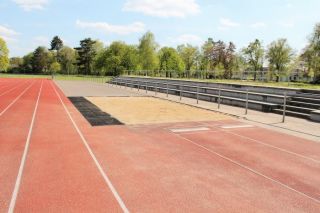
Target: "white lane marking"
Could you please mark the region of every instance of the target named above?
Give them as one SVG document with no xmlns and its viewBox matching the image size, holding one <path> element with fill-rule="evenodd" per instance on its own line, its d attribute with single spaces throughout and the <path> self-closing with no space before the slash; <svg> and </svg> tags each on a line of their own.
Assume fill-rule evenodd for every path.
<svg viewBox="0 0 320 213">
<path fill-rule="evenodd" d="M 253 141 L 254 142 L 268 147 L 276 149 L 289 154 L 294 155 L 298 157 L 313 161 L 316 163 L 320 163 L 320 161 L 303 155 L 287 150 L 276 146 L 271 145 L 255 139 L 245 136 L 235 133 L 228 131 L 223 131 L 225 132 L 242 138 Z"/>
<path fill-rule="evenodd" d="M 243 128 L 251 128 L 255 126 L 249 125 L 225 125 L 220 127 L 224 129 L 228 129 Z"/>
<path fill-rule="evenodd" d="M 34 83 L 35 82 L 31 83 L 31 85 L 26 88 L 22 93 L 21 91 L 21 94 L 10 103 L 0 114 L 0 117 L 13 105 L 16 101 L 20 99 L 21 96 L 27 92 L 28 89 L 29 91 L 29 89 Z"/>
<path fill-rule="evenodd" d="M 82 140 L 83 143 L 87 149 L 94 162 L 103 178 L 112 192 L 118 203 L 122 209 L 124 213 L 129 213 L 129 211 L 125 205 L 122 199 L 116 190 L 111 181 L 106 174 L 102 168 L 102 167 L 98 161 L 92 150 L 89 145 L 84 136 L 75 122 L 71 115 L 66 106 L 61 98 L 60 94 L 57 91 L 52 82 L 51 85 L 52 86 L 60 101 L 63 106 L 66 113 L 70 119 L 74 127 Z"/>
<path fill-rule="evenodd" d="M 178 133 L 190 132 L 201 131 L 206 131 L 211 130 L 207 127 L 193 127 L 189 128 L 173 128 L 169 129 L 171 132 Z"/>
<path fill-rule="evenodd" d="M 265 175 L 249 167 L 235 161 L 229 158 L 203 146 L 199 144 L 180 135 L 176 134 L 175 135 L 177 136 L 188 142 L 205 150 L 210 153 L 214 154 L 225 160 L 230 162 L 244 169 L 248 170 L 253 173 L 266 179 L 280 185 L 281 186 L 292 191 L 310 199 L 316 202 L 316 203 L 320 203 L 320 200 L 317 199 L 310 196 L 291 187 L 279 181 Z"/>
<path fill-rule="evenodd" d="M 19 169 L 15 184 L 9 207 L 8 212 L 9 213 L 13 213 L 14 211 L 15 206 L 21 182 L 23 172 L 26 160 L 27 154 L 29 149 L 30 141 L 34 125 L 37 109 L 38 109 L 39 101 L 42 89 L 43 81 L 41 81 L 41 86 L 38 95 L 35 107 L 32 118 L 25 146 Z"/>
<path fill-rule="evenodd" d="M 0 93 L 0 97 L 10 92 L 18 87 L 19 87 L 29 82 L 30 81 L 27 81 L 14 87 L 1 94 Z"/>
</svg>

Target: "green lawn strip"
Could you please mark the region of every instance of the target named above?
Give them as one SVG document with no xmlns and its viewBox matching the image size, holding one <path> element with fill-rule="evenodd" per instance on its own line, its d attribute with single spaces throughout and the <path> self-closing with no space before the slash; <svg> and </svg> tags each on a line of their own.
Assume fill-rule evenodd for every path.
<svg viewBox="0 0 320 213">
<path fill-rule="evenodd" d="M 97 76 L 71 75 L 62 75 L 58 74 L 60 75 L 55 75 L 54 78 L 56 80 L 60 80 L 79 81 L 86 81 L 99 82 L 103 83 L 111 79 L 111 77 L 107 76 Z M 44 75 L 26 74 L 0 74 L 0 78 L 37 78 L 50 79 L 53 77 L 50 75 Z"/>
</svg>

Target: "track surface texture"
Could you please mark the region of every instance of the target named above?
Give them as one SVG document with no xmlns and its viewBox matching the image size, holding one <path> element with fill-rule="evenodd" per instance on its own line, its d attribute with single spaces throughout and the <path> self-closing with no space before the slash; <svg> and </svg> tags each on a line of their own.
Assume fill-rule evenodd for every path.
<svg viewBox="0 0 320 213">
<path fill-rule="evenodd" d="M 320 212 L 320 144 L 258 127 L 247 125 L 230 118 L 208 121 L 197 121 L 133 125 L 117 125 L 92 127 L 53 81 L 42 79 L 0 79 L 0 212 L 222 212 Z"/>
</svg>

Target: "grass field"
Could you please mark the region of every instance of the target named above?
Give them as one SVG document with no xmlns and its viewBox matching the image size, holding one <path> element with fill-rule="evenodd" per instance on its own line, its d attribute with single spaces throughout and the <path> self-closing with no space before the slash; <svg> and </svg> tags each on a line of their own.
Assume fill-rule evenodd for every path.
<svg viewBox="0 0 320 213">
<path fill-rule="evenodd" d="M 99 83 L 103 83 L 111 79 L 111 77 L 105 76 L 94 76 L 76 75 L 55 75 L 54 77 L 56 80 L 60 80 L 79 81 L 90 81 Z M 34 78 L 47 79 L 51 79 L 52 77 L 51 75 L 37 75 L 19 74 L 0 74 L 0 78 Z"/>
<path fill-rule="evenodd" d="M 259 86 L 278 87 L 295 88 L 299 89 L 320 89 L 320 84 L 312 84 L 297 82 L 264 82 L 240 80 L 217 79 L 198 79 L 192 78 L 188 79 L 174 78 L 170 78 L 174 80 L 197 81 L 201 82 L 224 83 L 234 84 L 249 85 Z M 107 76 L 96 76 L 74 75 L 54 75 L 55 79 L 58 80 L 82 81 L 86 81 L 99 82 L 103 83 L 111 79 L 113 77 Z M 0 78 L 51 78 L 51 75 L 39 75 L 17 74 L 0 74 Z M 135 76 L 138 77 L 145 77 L 143 76 Z"/>
</svg>

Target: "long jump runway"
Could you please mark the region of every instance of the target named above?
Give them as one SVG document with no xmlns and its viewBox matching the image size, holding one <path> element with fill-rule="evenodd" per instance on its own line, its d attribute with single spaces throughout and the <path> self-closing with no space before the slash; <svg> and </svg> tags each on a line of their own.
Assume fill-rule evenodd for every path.
<svg viewBox="0 0 320 213">
<path fill-rule="evenodd" d="M 104 126 L 92 127 L 57 86 L 52 81 L 44 79 L 0 79 L 0 212 L 320 212 L 320 144 L 284 134 L 245 124 L 229 118 L 210 121 L 197 121 L 133 125 Z"/>
</svg>

